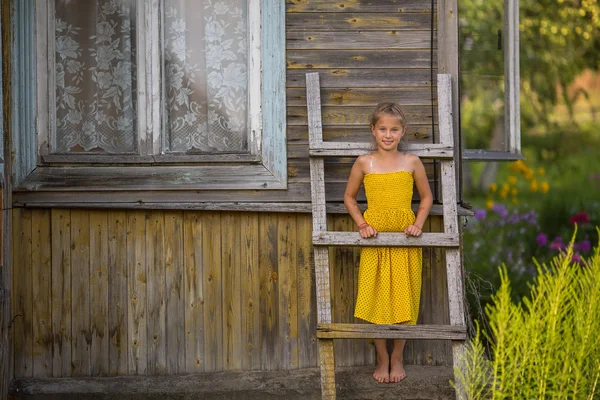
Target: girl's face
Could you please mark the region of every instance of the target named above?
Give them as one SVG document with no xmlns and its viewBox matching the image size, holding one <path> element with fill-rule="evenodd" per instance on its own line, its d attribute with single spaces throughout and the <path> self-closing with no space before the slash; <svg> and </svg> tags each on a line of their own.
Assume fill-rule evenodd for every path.
<svg viewBox="0 0 600 400">
<path fill-rule="evenodd" d="M 374 126 L 371 126 L 373 136 L 374 136 L 378 148 L 385 150 L 393 150 L 397 149 L 400 142 L 405 133 L 405 127 L 400 122 L 398 118 L 392 115 L 382 114 Z"/>
</svg>

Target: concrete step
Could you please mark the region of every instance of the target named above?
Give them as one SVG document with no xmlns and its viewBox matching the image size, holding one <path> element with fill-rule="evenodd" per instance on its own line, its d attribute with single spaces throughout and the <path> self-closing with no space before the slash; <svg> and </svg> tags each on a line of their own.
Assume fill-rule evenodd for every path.
<svg viewBox="0 0 600 400">
<path fill-rule="evenodd" d="M 106 400 L 110 399 L 127 400 L 186 400 L 190 399 L 219 400 L 239 399 L 256 400 L 287 399 L 292 400 L 321 400 L 319 368 L 311 368 L 291 371 L 246 371 L 211 373 L 188 375 L 141 377 L 79 378 L 20 379 L 13 382 L 9 396 L 10 400 Z M 449 382 L 453 377 L 452 367 L 439 366 L 406 366 L 407 377 L 403 382 L 390 384 L 380 384 L 372 379 L 373 366 L 367 367 L 344 367 L 336 369 L 337 398 L 343 400 L 378 399 L 418 400 L 416 399 L 454 400 L 455 396 Z"/>
</svg>

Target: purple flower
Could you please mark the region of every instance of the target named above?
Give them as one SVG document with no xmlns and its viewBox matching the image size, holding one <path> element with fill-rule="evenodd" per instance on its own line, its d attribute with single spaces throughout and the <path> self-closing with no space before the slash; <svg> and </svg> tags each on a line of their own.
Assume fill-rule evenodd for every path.
<svg viewBox="0 0 600 400">
<path fill-rule="evenodd" d="M 591 249 L 591 244 L 589 240 L 584 240 L 578 244 L 574 245 L 575 249 L 581 252 L 586 253 L 590 251 Z"/>
<path fill-rule="evenodd" d="M 474 218 L 477 220 L 482 221 L 486 219 L 486 210 L 484 209 L 476 209 L 474 212 Z"/>
<path fill-rule="evenodd" d="M 581 261 L 581 257 L 579 253 L 574 253 L 572 256 L 572 257 L 571 261 L 573 262 L 580 263 Z"/>
<path fill-rule="evenodd" d="M 493 211 L 502 217 L 506 217 L 508 215 L 508 211 L 506 207 L 502 204 L 494 204 L 494 206 L 492 206 L 492 211 Z"/>
<path fill-rule="evenodd" d="M 548 238 L 546 234 L 544 233 L 539 233 L 536 238 L 536 243 L 537 241 L 538 246 L 545 246 L 548 242 Z"/>
</svg>

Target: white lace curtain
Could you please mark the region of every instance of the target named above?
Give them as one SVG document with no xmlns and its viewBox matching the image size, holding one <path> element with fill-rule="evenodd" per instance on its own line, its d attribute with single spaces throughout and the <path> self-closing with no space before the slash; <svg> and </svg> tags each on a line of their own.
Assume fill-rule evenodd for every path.
<svg viewBox="0 0 600 400">
<path fill-rule="evenodd" d="M 165 151 L 195 153 L 242 152 L 247 149 L 247 59 L 246 0 L 164 0 L 162 5 L 164 33 L 163 76 L 165 136 L 163 142 Z M 136 63 L 135 0 L 56 0 L 56 146 L 59 153 L 78 152 L 128 153 L 136 151 Z"/>
</svg>

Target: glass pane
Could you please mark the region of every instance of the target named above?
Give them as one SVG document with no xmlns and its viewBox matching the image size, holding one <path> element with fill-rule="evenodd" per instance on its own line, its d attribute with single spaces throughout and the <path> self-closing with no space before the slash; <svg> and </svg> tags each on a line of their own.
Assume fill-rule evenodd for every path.
<svg viewBox="0 0 600 400">
<path fill-rule="evenodd" d="M 504 91 L 504 45 L 503 41 L 504 29 L 504 0 L 460 0 L 459 5 L 460 20 L 459 33 L 461 108 L 461 130 L 465 142 L 463 145 L 465 149 L 505 150 Z"/>
<path fill-rule="evenodd" d="M 60 153 L 80 153 L 84 152 L 117 153 L 132 152 L 136 150 L 136 136 L 135 29 L 135 0 L 55 0 L 56 131 L 56 151 Z"/>
<path fill-rule="evenodd" d="M 248 57 L 247 0 L 164 0 L 164 63 L 166 108 L 166 149 L 171 152 L 230 153 L 247 151 L 248 121 L 248 84 L 247 61 Z"/>
</svg>

